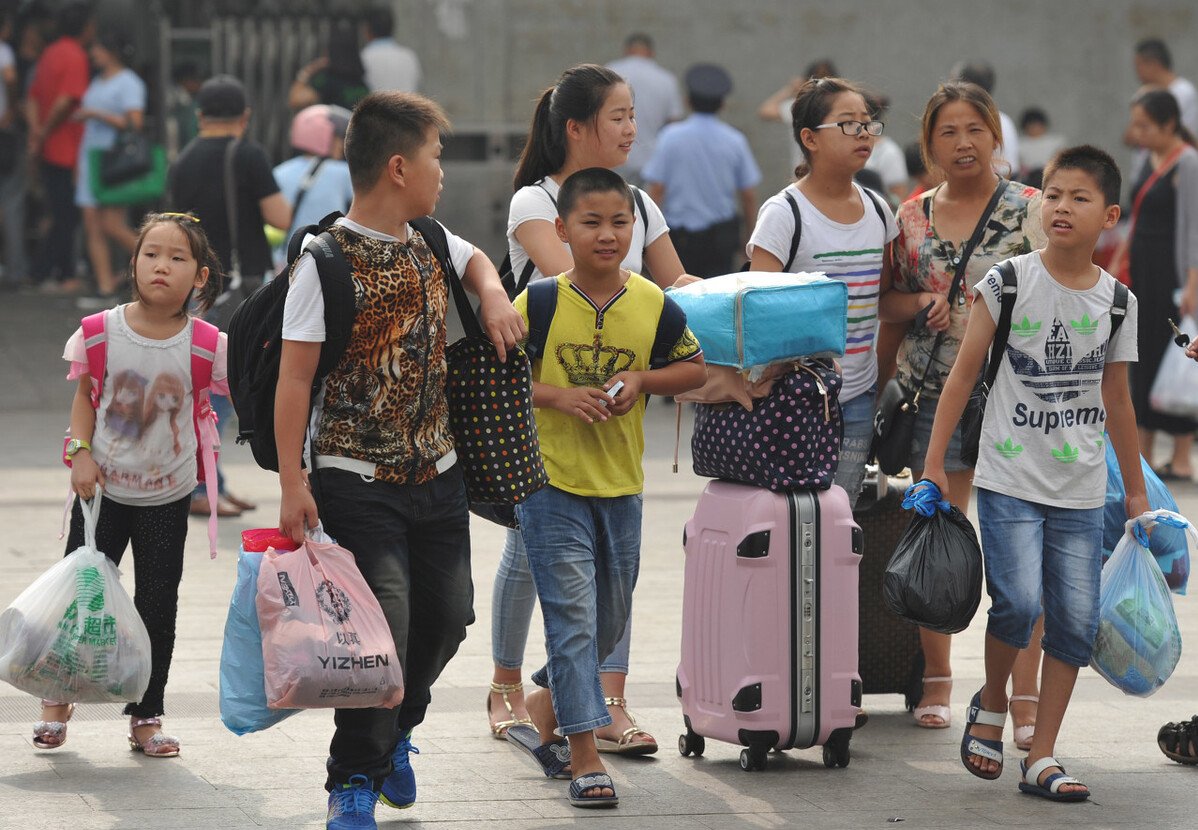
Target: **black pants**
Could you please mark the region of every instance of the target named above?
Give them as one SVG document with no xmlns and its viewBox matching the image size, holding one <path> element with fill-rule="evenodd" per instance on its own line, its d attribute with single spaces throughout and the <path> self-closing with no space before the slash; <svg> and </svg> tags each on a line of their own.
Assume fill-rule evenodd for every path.
<svg viewBox="0 0 1198 830">
<path fill-rule="evenodd" d="M 153 507 L 123 505 L 103 496 L 96 534 L 97 548 L 119 566 L 126 548 L 132 543 L 135 585 L 134 603 L 147 629 L 151 645 L 151 674 L 148 689 L 140 702 L 127 704 L 123 713 L 141 718 L 155 717 L 164 714 L 164 695 L 175 643 L 179 585 L 181 581 L 190 502 L 189 495 L 175 502 Z M 67 555 L 84 544 L 83 517 L 78 500 L 73 509 L 66 551 Z"/>
<path fill-rule="evenodd" d="M 698 231 L 690 231 L 682 229 L 671 229 L 670 236 L 687 273 L 705 278 L 727 274 L 738 270 L 739 263 L 734 264 L 733 260 L 739 246 L 740 230 L 740 218 L 734 217 L 729 220 L 715 224 Z"/>
<path fill-rule="evenodd" d="M 353 774 L 366 774 L 377 789 L 392 769 L 391 757 L 400 736 L 423 721 L 431 696 L 429 690 L 465 638 L 467 626 L 474 621 L 470 554 L 469 517 L 464 481 L 459 464 L 428 482 L 420 485 L 397 485 L 375 480 L 367 481 L 358 474 L 330 467 L 313 473 L 314 489 L 323 526 L 329 534 L 354 555 L 357 566 L 379 602 L 388 621 L 404 673 L 404 702 L 396 709 L 336 709 L 336 730 L 329 749 L 327 789 L 346 783 Z"/>
<path fill-rule="evenodd" d="M 74 244 L 81 214 L 75 203 L 74 173 L 72 169 L 61 167 L 43 160 L 40 164 L 40 173 L 52 224 L 37 250 L 35 265 L 35 278 L 46 282 L 56 275 L 59 280 L 70 280 L 75 274 Z"/>
</svg>

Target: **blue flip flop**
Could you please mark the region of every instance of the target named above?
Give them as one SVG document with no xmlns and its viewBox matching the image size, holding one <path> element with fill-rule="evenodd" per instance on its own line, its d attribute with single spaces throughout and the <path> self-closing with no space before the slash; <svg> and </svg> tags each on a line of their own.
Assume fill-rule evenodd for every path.
<svg viewBox="0 0 1198 830">
<path fill-rule="evenodd" d="M 569 800 L 573 806 L 583 808 L 609 808 L 618 806 L 619 798 L 615 794 L 614 785 L 609 775 L 605 773 L 592 773 L 582 775 L 571 782 L 569 789 Z M 613 796 L 595 796 L 587 797 L 582 794 L 588 790 L 595 788 L 608 788 L 612 790 Z"/>
<path fill-rule="evenodd" d="M 1005 727 L 1007 712 L 999 713 L 984 710 L 981 705 L 981 689 L 973 697 L 967 710 L 966 722 L 960 748 L 960 755 L 962 763 L 971 774 L 987 780 L 995 780 L 1001 775 L 1003 766 L 1003 744 L 1001 740 L 983 739 L 971 735 L 969 730 L 972 725 L 977 724 L 1001 728 Z M 968 762 L 971 754 L 995 761 L 1000 765 L 995 772 L 985 772 Z"/>
<path fill-rule="evenodd" d="M 1066 774 L 1063 766 L 1053 756 L 1047 756 L 1029 766 L 1023 761 L 1019 762 L 1023 776 L 1018 786 L 1021 792 L 1059 802 L 1079 802 L 1087 800 L 1090 796 L 1089 788 L 1080 791 L 1060 792 L 1060 787 L 1067 784 L 1076 784 L 1085 787 L 1084 783 L 1073 777 Z M 1058 767 L 1062 772 L 1050 774 L 1042 785 L 1039 781 L 1040 776 L 1047 768 Z"/>
<path fill-rule="evenodd" d="M 526 752 L 538 765 L 546 777 L 561 780 L 568 780 L 572 777 L 569 769 L 571 757 L 568 741 L 564 738 L 546 744 L 542 743 L 538 729 L 529 725 L 521 724 L 510 727 L 506 734 L 506 740 Z"/>
</svg>

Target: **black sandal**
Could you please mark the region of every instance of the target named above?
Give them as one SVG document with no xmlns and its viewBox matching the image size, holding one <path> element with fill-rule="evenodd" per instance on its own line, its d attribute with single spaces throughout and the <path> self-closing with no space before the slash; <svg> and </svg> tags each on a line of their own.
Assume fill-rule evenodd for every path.
<svg viewBox="0 0 1198 830">
<path fill-rule="evenodd" d="M 1162 726 L 1158 732 L 1157 741 L 1162 752 L 1170 759 L 1185 765 L 1198 765 L 1198 715 L 1194 715 L 1189 721 L 1175 723 L 1171 722 Z"/>
</svg>

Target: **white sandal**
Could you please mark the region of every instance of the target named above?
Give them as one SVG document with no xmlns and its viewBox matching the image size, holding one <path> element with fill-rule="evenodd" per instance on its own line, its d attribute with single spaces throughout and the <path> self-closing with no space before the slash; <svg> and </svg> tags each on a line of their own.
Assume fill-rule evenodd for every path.
<svg viewBox="0 0 1198 830">
<path fill-rule="evenodd" d="M 1010 708 L 1010 704 L 1016 702 L 1029 702 L 1038 704 L 1039 698 L 1035 695 L 1012 695 L 1009 699 L 1009 710 L 1014 728 L 1015 746 L 1022 751 L 1029 751 L 1033 741 L 1036 724 L 1034 720 L 1029 724 L 1019 725 L 1015 720 L 1013 712 Z"/>
<path fill-rule="evenodd" d="M 913 715 L 916 725 L 922 728 L 933 729 L 942 729 L 951 727 L 951 709 L 949 705 L 931 704 L 924 706 L 916 707 L 913 711 Z M 935 683 L 952 683 L 952 676 L 944 677 L 926 677 L 922 679 L 922 684 Z M 938 718 L 940 722 L 929 722 L 922 720 L 926 717 L 933 717 Z"/>
</svg>

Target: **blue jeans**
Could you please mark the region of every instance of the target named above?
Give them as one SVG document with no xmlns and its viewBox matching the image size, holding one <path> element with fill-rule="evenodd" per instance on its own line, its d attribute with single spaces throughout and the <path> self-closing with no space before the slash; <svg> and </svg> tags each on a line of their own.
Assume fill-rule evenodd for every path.
<svg viewBox="0 0 1198 830">
<path fill-rule="evenodd" d="M 873 435 L 873 419 L 876 402 L 876 386 L 846 402 L 842 401 L 843 435 L 838 467 L 833 482 L 844 489 L 848 495 L 850 504 L 854 506 L 861 491 Z"/>
<path fill-rule="evenodd" d="M 530 623 L 536 601 L 536 594 L 522 537 L 518 529 L 508 529 L 493 588 L 492 605 L 492 644 L 494 664 L 500 668 L 516 670 L 522 668 Z M 625 625 L 624 635 L 599 667 L 601 673 L 612 672 L 628 674 L 629 666 L 631 619 L 630 615 Z"/>
<path fill-rule="evenodd" d="M 1021 649 L 1028 646 L 1034 624 L 1043 609 L 1045 620 L 1042 644 L 1044 652 L 1071 666 L 1088 666 L 1098 626 L 1103 527 L 1103 508 L 1073 509 L 1047 506 L 979 488 L 977 502 L 988 592 L 993 602 L 988 614 L 987 633 L 1006 644 Z"/>
<path fill-rule="evenodd" d="M 639 569 L 642 499 L 640 494 L 611 498 L 581 497 L 547 485 L 516 508 L 529 564 L 542 609 L 549 663 L 532 675 L 533 683 L 551 690 L 560 735 L 569 735 L 593 730 L 611 724 L 599 678 L 599 655 L 610 653 L 624 633 Z"/>
</svg>

